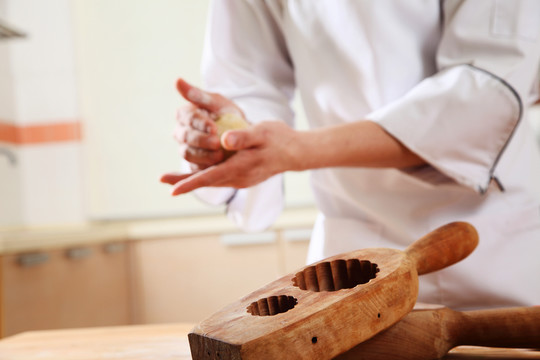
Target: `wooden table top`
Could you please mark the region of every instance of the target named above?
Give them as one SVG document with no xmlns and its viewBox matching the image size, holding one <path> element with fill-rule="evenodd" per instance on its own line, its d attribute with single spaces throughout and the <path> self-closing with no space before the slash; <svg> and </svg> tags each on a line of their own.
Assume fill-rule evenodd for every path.
<svg viewBox="0 0 540 360">
<path fill-rule="evenodd" d="M 162 324 L 158 325 L 142 325 L 88 328 L 61 330 L 37 331 L 26 332 L 0 340 L 0 360 L 27 360 L 31 359 L 50 360 L 91 360 L 102 359 L 131 360 L 163 360 L 168 359 L 191 360 L 190 350 L 187 335 L 193 326 L 188 324 Z"/>
<path fill-rule="evenodd" d="M 89 360 L 104 359 L 127 360 L 162 360 L 166 359 L 191 360 L 190 352 L 187 335 L 193 326 L 189 324 L 178 324 L 137 325 L 126 326 L 26 332 L 0 340 L 0 360 Z M 450 352 L 444 359 L 448 360 L 481 359 L 485 360 L 494 359 L 540 359 L 540 352 L 515 349 L 493 349 L 470 347 L 458 347 Z"/>
</svg>

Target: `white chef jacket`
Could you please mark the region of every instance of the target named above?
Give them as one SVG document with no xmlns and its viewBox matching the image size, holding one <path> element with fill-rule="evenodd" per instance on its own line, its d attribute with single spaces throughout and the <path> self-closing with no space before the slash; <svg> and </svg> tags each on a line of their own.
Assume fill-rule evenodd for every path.
<svg viewBox="0 0 540 360">
<path fill-rule="evenodd" d="M 425 159 L 429 165 L 405 169 L 328 168 L 311 171 L 311 182 L 317 205 L 320 210 L 309 248 L 308 263 L 339 253 L 369 247 L 388 247 L 401 249 L 435 228 L 451 221 L 468 221 L 476 227 L 480 236 L 480 246 L 466 259 L 446 269 L 421 277 L 419 300 L 463 309 L 540 304 L 540 206 L 533 193 L 539 186 L 540 160 L 532 132 L 524 118 L 527 107 L 537 96 L 540 49 L 540 1 L 492 0 L 455 1 L 411 0 L 364 1 L 360 0 L 217 0 L 212 3 L 203 62 L 205 88 L 234 99 L 252 123 L 279 118 L 294 127 L 294 114 L 290 106 L 295 89 L 299 91 L 310 126 L 315 128 L 363 120 L 375 121 L 407 147 Z M 228 215 L 243 229 L 253 232 L 268 227 L 281 212 L 284 202 L 282 176 L 277 175 L 258 185 L 242 190 L 215 188 L 200 189 L 197 194 L 213 204 L 227 202 Z"/>
</svg>

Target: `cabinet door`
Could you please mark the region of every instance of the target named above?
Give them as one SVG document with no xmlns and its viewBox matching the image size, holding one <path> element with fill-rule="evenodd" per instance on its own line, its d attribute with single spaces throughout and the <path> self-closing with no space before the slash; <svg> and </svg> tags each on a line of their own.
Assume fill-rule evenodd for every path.
<svg viewBox="0 0 540 360">
<path fill-rule="evenodd" d="M 134 266 L 137 270 L 138 285 L 137 290 L 139 302 L 138 319 L 143 323 L 176 322 L 199 322 L 224 306 L 276 279 L 280 274 L 279 248 L 276 241 L 268 238 L 266 234 L 253 234 L 253 242 L 244 242 L 244 235 L 238 234 L 239 241 L 229 241 L 235 235 L 228 235 L 225 240 L 219 236 L 202 236 L 196 237 L 147 240 L 136 243 L 136 261 Z M 262 241 L 258 241 L 257 237 L 262 237 Z"/>
<path fill-rule="evenodd" d="M 130 324 L 131 312 L 129 302 L 129 255 L 127 244 L 120 243 L 20 254 L 4 255 L 2 261 L 3 283 L 3 322 L 4 336 L 31 330 L 97 326 L 120 325 Z"/>
<path fill-rule="evenodd" d="M 307 256 L 312 229 L 310 228 L 301 228 L 299 229 L 290 229 L 281 231 L 281 237 L 283 244 L 284 270 L 284 274 L 291 274 L 298 270 L 306 265 Z"/>
</svg>

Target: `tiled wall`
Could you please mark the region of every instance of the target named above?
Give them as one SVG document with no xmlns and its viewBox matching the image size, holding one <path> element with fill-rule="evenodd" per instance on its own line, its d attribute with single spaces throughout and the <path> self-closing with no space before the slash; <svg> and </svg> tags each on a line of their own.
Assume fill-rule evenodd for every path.
<svg viewBox="0 0 540 360">
<path fill-rule="evenodd" d="M 26 38 L 0 41 L 0 147 L 5 155 L 0 154 L 0 225 L 46 225 L 83 222 L 81 147 L 82 134 L 77 101 L 76 80 L 70 0 L 0 0 L 0 18 L 26 33 Z"/>
</svg>

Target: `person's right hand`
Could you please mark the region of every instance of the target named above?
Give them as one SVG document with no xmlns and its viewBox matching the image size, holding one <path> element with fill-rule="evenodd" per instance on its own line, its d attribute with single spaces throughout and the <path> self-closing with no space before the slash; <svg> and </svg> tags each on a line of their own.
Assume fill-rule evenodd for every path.
<svg viewBox="0 0 540 360">
<path fill-rule="evenodd" d="M 190 163 L 192 171 L 198 171 L 219 163 L 223 161 L 225 157 L 224 151 L 220 145 L 220 140 L 217 134 L 217 128 L 215 121 L 219 115 L 226 113 L 231 113 L 244 117 L 242 111 L 230 100 L 219 94 L 207 92 L 191 85 L 182 79 L 177 80 L 177 88 L 179 92 L 189 103 L 178 110 L 177 117 L 177 125 L 174 132 L 174 136 L 180 145 L 180 150 L 182 157 Z"/>
</svg>

